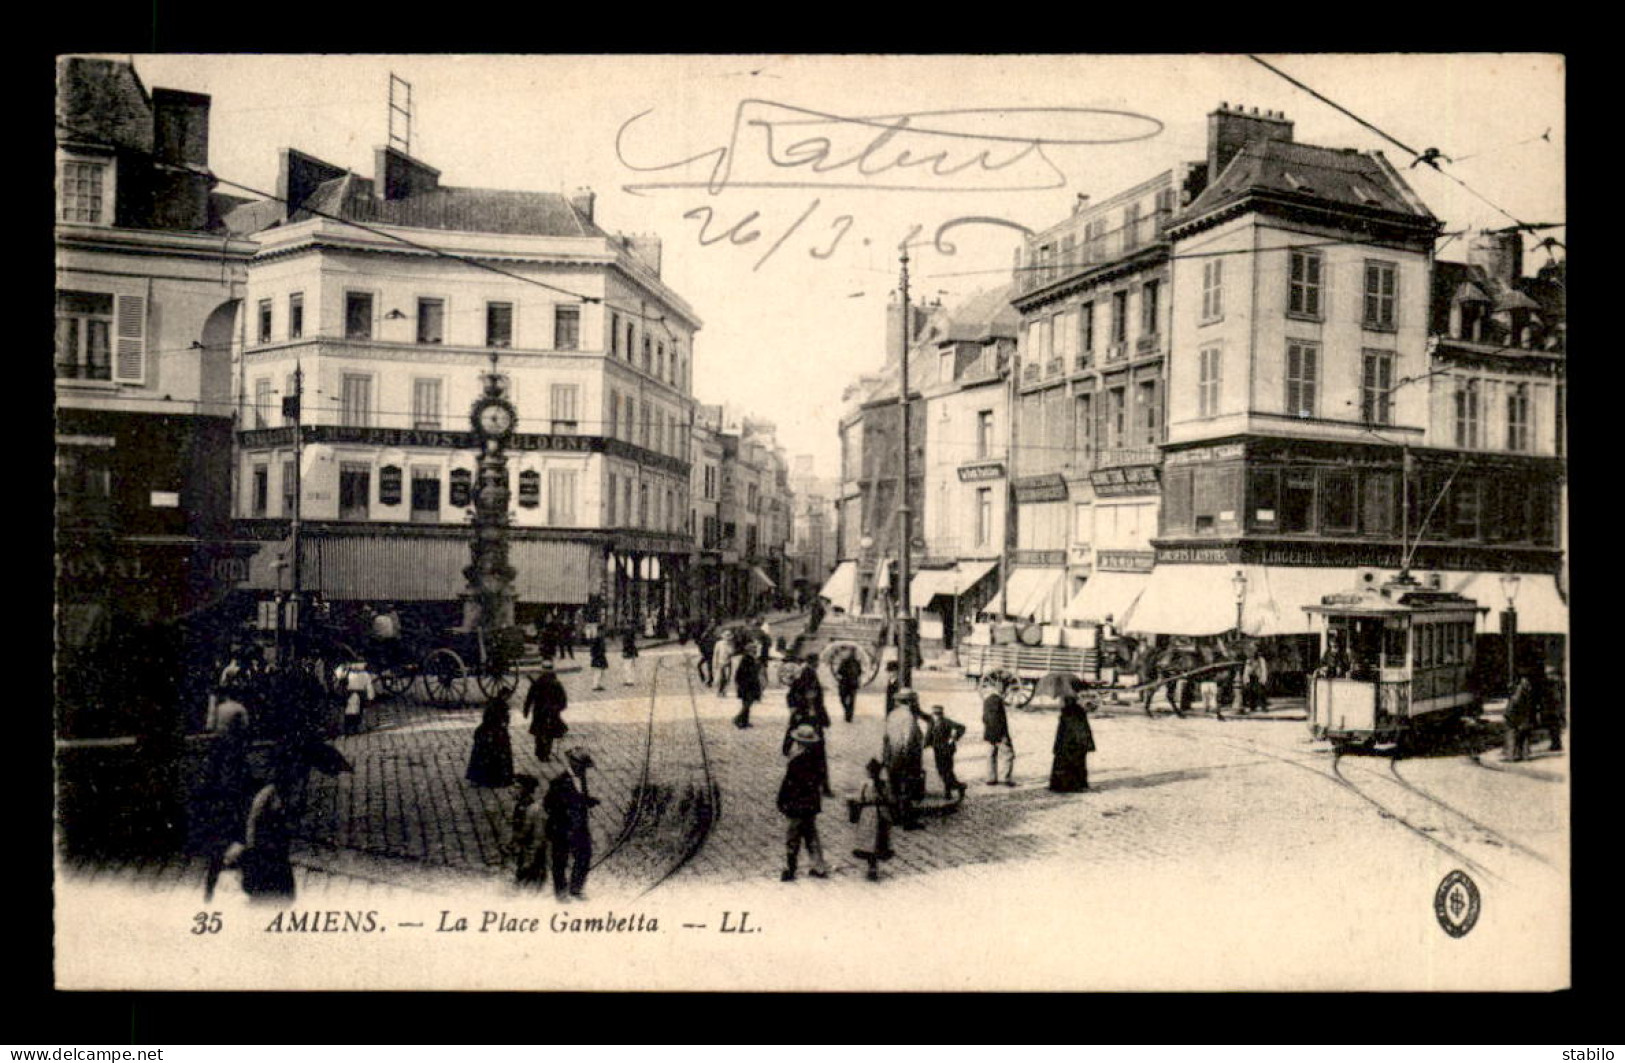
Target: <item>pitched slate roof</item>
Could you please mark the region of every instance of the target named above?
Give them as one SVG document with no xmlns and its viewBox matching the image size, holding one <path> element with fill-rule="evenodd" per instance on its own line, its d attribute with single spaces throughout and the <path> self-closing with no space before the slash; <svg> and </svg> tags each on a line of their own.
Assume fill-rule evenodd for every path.
<svg viewBox="0 0 1625 1063">
<path fill-rule="evenodd" d="M 1010 304 L 1017 286 L 1011 285 L 978 293 L 954 309 L 950 314 L 945 338 L 950 341 L 984 342 L 996 338 L 1016 338 L 1021 318 L 1019 312 Z"/>
<path fill-rule="evenodd" d="M 1547 328 L 1562 329 L 1566 303 L 1563 284 L 1543 271 L 1540 277 L 1519 277 L 1510 286 L 1502 283 L 1481 266 L 1475 264 L 1438 260 L 1434 265 L 1430 312 L 1431 331 L 1437 335 L 1447 335 L 1450 325 L 1450 312 L 1453 303 L 1470 301 L 1490 304 L 1492 312 L 1515 310 L 1532 310 L 1537 312 Z"/>
<path fill-rule="evenodd" d="M 371 182 L 351 174 L 324 182 L 306 201 L 304 207 L 356 221 L 413 228 L 485 233 L 569 237 L 604 237 L 608 234 L 586 219 L 561 193 L 444 187 L 422 194 L 384 201 L 371 196 Z M 311 216 L 309 209 L 294 213 L 293 221 Z"/>
<path fill-rule="evenodd" d="M 1232 158 L 1217 178 L 1182 213 L 1185 218 L 1198 217 L 1256 192 L 1266 192 L 1301 200 L 1307 205 L 1330 204 L 1362 210 L 1378 210 L 1429 221 L 1433 218 L 1380 152 L 1361 152 L 1350 149 L 1334 149 L 1284 141 L 1259 139 L 1251 141 Z"/>
</svg>

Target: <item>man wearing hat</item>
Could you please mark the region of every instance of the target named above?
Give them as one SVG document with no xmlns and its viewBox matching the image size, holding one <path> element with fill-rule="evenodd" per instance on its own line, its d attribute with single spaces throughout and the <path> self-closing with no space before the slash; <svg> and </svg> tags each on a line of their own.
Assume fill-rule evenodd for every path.
<svg viewBox="0 0 1625 1063">
<path fill-rule="evenodd" d="M 523 715 L 530 718 L 530 731 L 534 738 L 536 757 L 544 764 L 551 758 L 552 748 L 555 740 L 568 732 L 561 713 L 568 707 L 568 697 L 554 670 L 553 660 L 544 659 L 539 673 L 532 679 L 522 710 Z"/>
<path fill-rule="evenodd" d="M 810 877 L 827 878 L 827 870 L 817 829 L 817 817 L 820 813 L 823 791 L 822 743 L 818 731 L 809 724 L 794 728 L 789 737 L 797 747 L 789 763 L 777 797 L 777 806 L 788 822 L 786 837 L 786 865 L 780 880 L 787 882 L 795 880 L 800 847 L 805 844 L 812 863 Z"/>
<path fill-rule="evenodd" d="M 899 688 L 892 708 L 885 719 L 882 758 L 892 783 L 897 807 L 896 820 L 906 831 L 920 828 L 915 806 L 924 793 L 923 737 L 917 721 L 919 712 L 917 695 L 909 688 Z"/>
<path fill-rule="evenodd" d="M 946 716 L 944 705 L 933 705 L 923 745 L 933 750 L 936 769 L 945 791 L 945 796 L 950 800 L 963 797 L 967 787 L 956 777 L 954 763 L 958 740 L 967 732 L 964 725 Z"/>
<path fill-rule="evenodd" d="M 542 803 L 547 819 L 545 831 L 556 897 L 562 901 L 569 897 L 582 899 L 591 861 L 593 848 L 590 827 L 590 810 L 600 802 L 589 794 L 587 772 L 595 762 L 583 747 L 573 747 L 565 753 L 568 770 L 553 778 Z"/>
</svg>

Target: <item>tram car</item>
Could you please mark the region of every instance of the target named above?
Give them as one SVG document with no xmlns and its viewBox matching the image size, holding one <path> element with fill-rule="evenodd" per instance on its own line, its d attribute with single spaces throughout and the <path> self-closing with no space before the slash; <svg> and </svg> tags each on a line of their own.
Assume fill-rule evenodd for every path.
<svg viewBox="0 0 1625 1063">
<path fill-rule="evenodd" d="M 1424 587 L 1403 577 L 1355 593 L 1330 595 L 1304 609 L 1318 619 L 1324 654 L 1310 682 L 1309 727 L 1314 738 L 1328 740 L 1339 749 L 1401 743 L 1425 731 L 1447 731 L 1482 713 L 1482 702 L 1471 686 L 1477 617 L 1489 610 L 1465 596 Z"/>
</svg>

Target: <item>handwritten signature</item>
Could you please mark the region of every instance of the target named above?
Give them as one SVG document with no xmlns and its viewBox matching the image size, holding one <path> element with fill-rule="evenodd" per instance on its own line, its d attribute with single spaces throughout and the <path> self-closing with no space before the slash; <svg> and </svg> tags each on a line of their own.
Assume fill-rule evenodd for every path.
<svg viewBox="0 0 1625 1063">
<path fill-rule="evenodd" d="M 1034 191 L 1066 187 L 1066 177 L 1045 152 L 1046 147 L 1124 143 L 1152 138 L 1165 128 L 1160 120 L 1130 111 L 1072 107 L 1022 107 L 939 110 L 876 116 L 841 116 L 763 99 L 744 99 L 738 104 L 727 143 L 686 158 L 656 163 L 634 162 L 628 155 L 628 132 L 653 113 L 653 107 L 627 119 L 616 133 L 616 153 L 623 167 L 643 174 L 671 171 L 709 162 L 711 170 L 704 180 L 647 181 L 622 185 L 625 191 L 639 195 L 652 190 L 703 188 L 715 196 L 730 188 L 862 189 L 917 192 Z M 761 151 L 742 152 L 746 133 L 761 132 Z M 913 183 L 879 180 L 889 174 L 906 174 Z M 800 127 L 828 127 L 818 134 L 802 136 Z M 1071 132 L 1053 127 L 1075 125 Z"/>
</svg>

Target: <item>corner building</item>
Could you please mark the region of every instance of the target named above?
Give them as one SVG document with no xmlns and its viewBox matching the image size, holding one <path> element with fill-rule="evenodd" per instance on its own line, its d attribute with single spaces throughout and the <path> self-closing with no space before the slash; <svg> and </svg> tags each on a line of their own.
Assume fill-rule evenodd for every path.
<svg viewBox="0 0 1625 1063">
<path fill-rule="evenodd" d="M 612 235 L 596 225 L 593 196 L 443 187 L 437 170 L 393 148 L 383 148 L 371 181 L 295 151 L 283 151 L 278 196 L 295 208 L 258 233 L 245 302 L 246 337 L 239 365 L 238 521 L 247 534 L 275 542 L 256 567 L 261 591 L 287 588 L 274 563 L 289 552 L 290 522 L 297 511 L 301 521 L 300 587 L 333 603 L 392 602 L 427 625 L 457 621 L 469 557 L 476 442 L 467 417 L 493 356 L 519 420 L 509 450 L 511 562 L 518 571 L 516 616 L 522 623 L 546 610 L 629 624 L 672 613 L 692 542 L 687 533 L 695 314 L 661 279 L 659 239 Z"/>
</svg>

